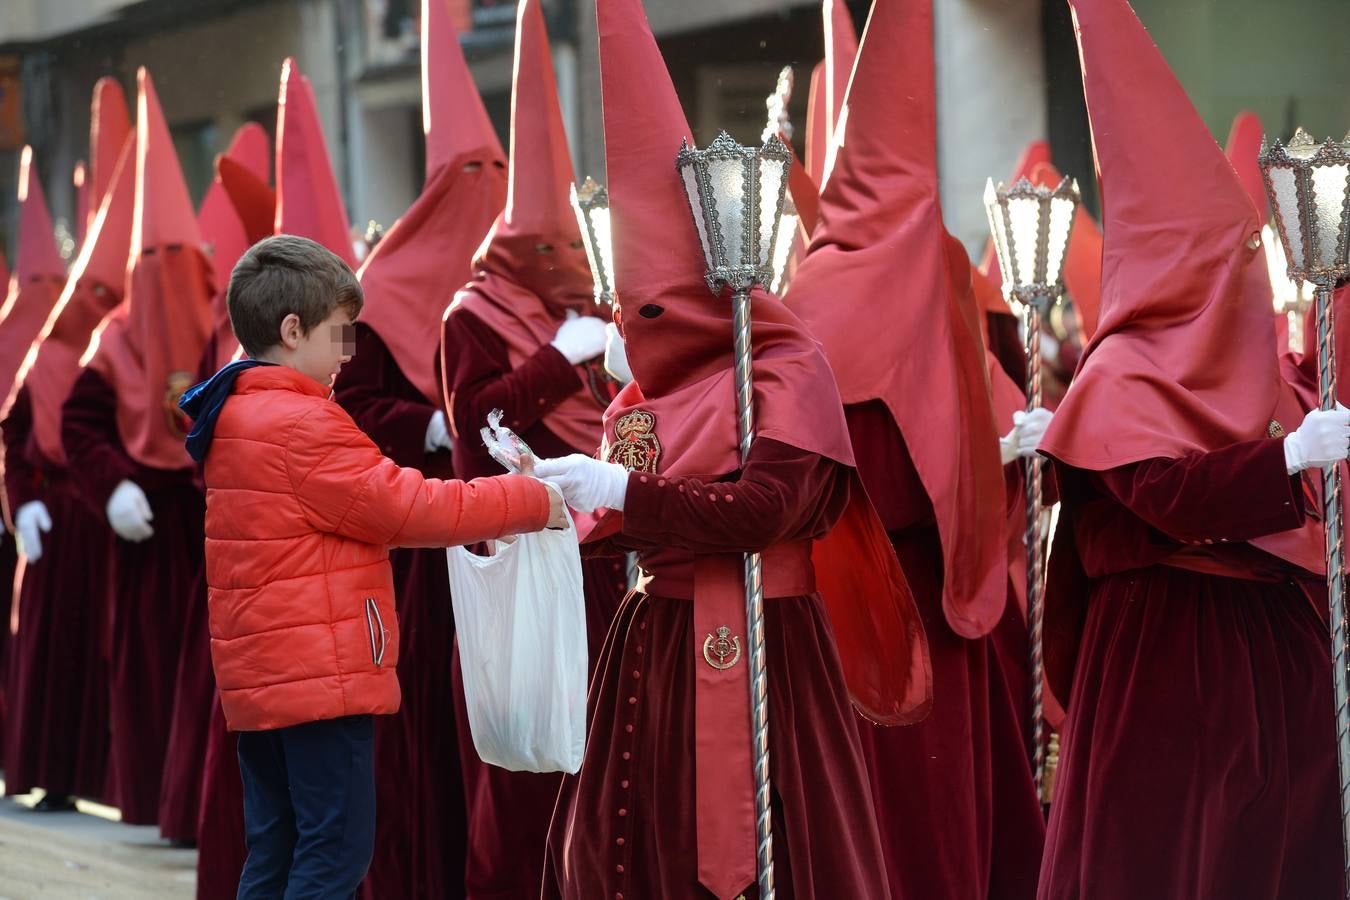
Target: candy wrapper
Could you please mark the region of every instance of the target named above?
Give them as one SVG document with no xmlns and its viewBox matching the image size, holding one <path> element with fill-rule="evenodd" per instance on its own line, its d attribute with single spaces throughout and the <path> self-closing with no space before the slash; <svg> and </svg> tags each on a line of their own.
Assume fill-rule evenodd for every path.
<svg viewBox="0 0 1350 900">
<path fill-rule="evenodd" d="M 487 417 L 488 425 L 479 430 L 490 456 L 510 472 L 517 475 L 520 471 L 520 461 L 522 457 L 534 455 L 528 445 L 509 428 L 501 425 L 501 420 L 504 413 L 500 410 L 492 410 Z"/>
</svg>

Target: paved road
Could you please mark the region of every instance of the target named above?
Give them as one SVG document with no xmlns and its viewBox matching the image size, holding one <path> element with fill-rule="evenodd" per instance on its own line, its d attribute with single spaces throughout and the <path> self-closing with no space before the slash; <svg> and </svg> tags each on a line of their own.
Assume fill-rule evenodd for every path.
<svg viewBox="0 0 1350 900">
<path fill-rule="evenodd" d="M 190 900 L 194 897 L 196 851 L 170 848 L 153 826 L 128 826 L 115 821 L 117 811 L 81 801 L 81 813 L 36 813 L 30 808 L 36 796 L 0 797 L 0 900 L 21 900 L 55 898 L 62 900 Z"/>
</svg>

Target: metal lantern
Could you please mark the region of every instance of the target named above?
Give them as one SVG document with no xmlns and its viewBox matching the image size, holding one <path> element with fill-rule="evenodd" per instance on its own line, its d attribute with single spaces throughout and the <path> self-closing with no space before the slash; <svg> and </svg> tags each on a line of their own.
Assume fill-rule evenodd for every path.
<svg viewBox="0 0 1350 900">
<path fill-rule="evenodd" d="M 1306 337 L 1304 333 L 1305 316 L 1315 300 L 1315 286 L 1308 282 L 1298 282 L 1288 276 L 1288 266 L 1282 245 L 1273 227 L 1268 224 L 1262 227 L 1262 242 L 1265 248 L 1266 260 L 1272 291 L 1273 310 L 1276 315 L 1287 316 L 1288 350 L 1301 354 L 1306 352 Z"/>
<path fill-rule="evenodd" d="M 1311 282 L 1319 287 L 1331 288 L 1350 273 L 1350 136 L 1343 143 L 1329 140 L 1319 145 L 1302 129 L 1298 129 L 1287 145 L 1278 142 L 1263 148 L 1259 160 L 1277 227 L 1286 253 L 1289 278 Z"/>
<path fill-rule="evenodd" d="M 779 136 L 785 140 L 791 140 L 793 133 L 793 127 L 788 110 L 794 84 L 794 74 L 791 66 L 785 66 L 780 71 L 774 92 L 770 94 L 766 100 L 766 105 L 768 116 L 766 127 L 761 137 L 761 141 L 768 141 L 770 137 Z"/>
<path fill-rule="evenodd" d="M 1337 396 L 1333 291 L 1350 273 L 1350 140 L 1317 144 L 1300 128 L 1286 146 L 1278 142 L 1263 148 L 1258 160 L 1285 254 L 1289 279 L 1315 284 L 1320 407 L 1325 410 L 1335 408 Z M 1324 526 L 1333 679 L 1345 872 L 1350 886 L 1350 688 L 1347 682 L 1347 629 L 1344 584 L 1345 563 L 1341 465 L 1323 469 Z"/>
<path fill-rule="evenodd" d="M 782 221 L 791 153 L 776 135 L 771 135 L 760 148 L 742 147 L 723 131 L 705 150 L 696 150 L 683 143 L 675 162 L 684 186 L 704 256 L 706 281 L 714 296 L 720 297 L 724 287 L 732 287 L 735 380 L 741 463 L 747 461 L 754 435 L 751 323 L 751 290 L 754 285 L 769 286 L 774 281 L 774 252 Z M 757 552 L 745 557 L 747 638 L 746 650 L 749 666 L 753 772 L 759 898 L 770 900 L 774 895 L 766 665 L 764 637 L 762 559 Z"/>
<path fill-rule="evenodd" d="M 575 184 L 571 185 L 570 200 L 578 220 L 593 279 L 595 300 L 612 306 L 615 301 L 613 286 L 613 261 L 610 225 L 609 198 L 606 189 L 588 176 L 579 187 Z"/>
<path fill-rule="evenodd" d="M 1037 409 L 1042 402 L 1040 334 L 1042 318 L 1063 294 L 1062 270 L 1080 197 L 1076 183 L 1067 177 L 1054 189 L 1039 187 L 1022 177 L 1010 188 L 989 180 L 985 193 L 985 203 L 1002 276 L 1004 295 L 1016 301 L 1024 316 L 1024 346 L 1027 371 L 1027 412 Z M 1025 479 L 1027 580 L 1032 736 L 1031 754 L 1036 788 L 1044 803 L 1050 802 L 1047 790 L 1043 684 L 1044 560 L 1042 517 L 1042 469 L 1040 456 L 1027 458 Z"/>
<path fill-rule="evenodd" d="M 747 291 L 755 284 L 768 287 L 773 281 L 773 253 L 786 193 L 791 152 L 775 134 L 760 147 L 745 147 L 723 132 L 703 151 L 683 145 L 675 162 L 682 179 L 704 254 L 707 284 L 716 296 L 727 285 L 737 292 Z"/>
<path fill-rule="evenodd" d="M 988 181 L 984 199 L 1003 280 L 1004 293 L 1024 305 L 1035 306 L 1042 314 L 1063 294 L 1062 270 L 1076 212 L 1080 199 L 1076 181 L 1066 177 L 1053 189 L 1037 186 L 1022 177 L 1011 188 Z"/>
</svg>

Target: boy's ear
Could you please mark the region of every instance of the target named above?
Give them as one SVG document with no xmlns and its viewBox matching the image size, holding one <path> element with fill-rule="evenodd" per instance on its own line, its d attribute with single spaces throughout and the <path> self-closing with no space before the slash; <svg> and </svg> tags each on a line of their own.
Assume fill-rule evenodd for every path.
<svg viewBox="0 0 1350 900">
<path fill-rule="evenodd" d="M 290 313 L 282 320 L 279 327 L 279 338 L 283 346 L 290 350 L 297 349 L 304 334 L 299 317 L 294 313 Z"/>
</svg>

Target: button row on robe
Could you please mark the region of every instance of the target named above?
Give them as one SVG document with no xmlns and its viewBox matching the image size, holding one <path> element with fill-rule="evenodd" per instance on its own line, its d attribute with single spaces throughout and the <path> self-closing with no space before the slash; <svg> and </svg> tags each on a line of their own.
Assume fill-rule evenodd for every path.
<svg viewBox="0 0 1350 900">
<path fill-rule="evenodd" d="M 628 839 L 631 835 L 632 824 L 629 815 L 629 798 L 625 796 L 619 802 L 624 804 L 617 809 L 621 833 L 615 839 L 618 856 L 614 870 L 616 875 L 624 876 L 629 855 Z M 646 631 L 647 599 L 639 600 L 633 619 L 638 620 L 638 632 Z M 631 791 L 631 782 L 628 771 L 624 771 L 619 784 L 620 790 L 626 793 Z M 640 679 L 641 673 L 638 662 L 630 660 L 632 677 L 635 681 Z M 629 695 L 627 705 L 633 714 L 636 714 L 637 698 L 635 693 Z M 633 654 L 639 658 L 646 648 L 638 637 L 638 643 L 633 644 Z M 621 758 L 626 764 L 632 761 L 631 743 L 628 748 L 622 751 Z M 631 736 L 634 732 L 634 725 L 630 722 L 625 724 L 624 733 Z M 624 895 L 622 891 L 617 891 L 614 895 L 617 900 L 622 900 Z M 615 685 L 616 691 L 621 691 L 622 685 Z M 631 620 L 629 634 L 632 635 Z"/>
</svg>

